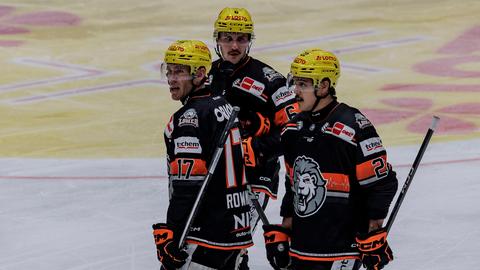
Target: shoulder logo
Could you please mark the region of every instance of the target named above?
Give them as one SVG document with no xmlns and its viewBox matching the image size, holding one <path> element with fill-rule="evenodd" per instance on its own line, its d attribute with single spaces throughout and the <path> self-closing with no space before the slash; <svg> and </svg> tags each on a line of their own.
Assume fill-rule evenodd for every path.
<svg viewBox="0 0 480 270">
<path fill-rule="evenodd" d="M 191 108 L 184 112 L 180 117 L 178 126 L 180 127 L 185 126 L 189 126 L 198 127 L 198 116 L 196 110 L 193 108 Z"/>
<path fill-rule="evenodd" d="M 164 131 L 164 133 L 167 138 L 171 139 L 171 138 L 174 128 L 173 120 L 173 116 L 170 117 L 172 118 L 170 118 L 168 123 Z"/>
<path fill-rule="evenodd" d="M 262 70 L 264 74 L 264 76 L 267 80 L 271 82 L 275 80 L 276 79 L 283 78 L 283 75 L 273 69 L 269 67 L 264 67 Z"/>
<path fill-rule="evenodd" d="M 371 122 L 362 114 L 360 113 L 355 113 L 355 120 L 359 128 L 363 129 L 367 127 L 372 126 Z"/>
<path fill-rule="evenodd" d="M 323 177 L 320 170 L 320 167 L 316 161 L 309 157 L 304 156 L 300 156 L 295 159 L 293 167 L 294 187 L 294 209 L 297 215 L 301 217 L 307 217 L 316 213 L 321 207 L 325 201 L 326 197 L 326 186 L 327 182 Z"/>
</svg>

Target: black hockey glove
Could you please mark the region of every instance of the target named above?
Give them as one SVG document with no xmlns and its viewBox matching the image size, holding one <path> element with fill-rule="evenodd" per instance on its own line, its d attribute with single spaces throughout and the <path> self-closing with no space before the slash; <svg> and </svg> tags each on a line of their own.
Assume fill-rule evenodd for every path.
<svg viewBox="0 0 480 270">
<path fill-rule="evenodd" d="M 246 167 L 250 167 L 257 168 L 262 167 L 265 165 L 266 159 L 264 155 L 259 149 L 258 140 L 260 138 L 252 137 L 248 137 L 242 140 L 244 163 Z"/>
<path fill-rule="evenodd" d="M 356 238 L 357 245 L 360 252 L 362 262 L 364 267 L 369 270 L 377 270 L 381 269 L 391 261 L 393 260 L 393 254 L 391 248 L 390 248 L 386 239 L 387 233 L 385 229 L 381 228 L 382 229 L 374 230 L 367 234 L 362 235 L 358 235 Z"/>
<path fill-rule="evenodd" d="M 270 122 L 269 118 L 265 117 L 261 113 L 252 111 L 240 110 L 238 117 L 240 121 L 241 127 L 241 132 L 242 138 L 251 137 L 249 136 L 258 137 L 267 134 L 270 130 Z"/>
<path fill-rule="evenodd" d="M 280 225 L 263 225 L 264 235 L 267 257 L 268 261 L 275 270 L 286 269 L 290 262 L 289 251 L 289 238 L 290 230 L 285 228 Z"/>
<path fill-rule="evenodd" d="M 173 240 L 173 231 L 167 227 L 167 225 L 163 223 L 160 223 L 152 225 L 155 242 L 157 250 L 157 256 L 163 267 L 167 270 L 173 270 L 179 268 L 185 264 L 188 255 L 184 250 L 179 250 L 176 244 Z"/>
</svg>

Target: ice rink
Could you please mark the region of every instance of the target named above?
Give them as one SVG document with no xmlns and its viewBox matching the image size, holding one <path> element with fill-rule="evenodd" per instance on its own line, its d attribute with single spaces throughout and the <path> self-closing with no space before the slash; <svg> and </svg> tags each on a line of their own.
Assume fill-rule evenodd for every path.
<svg viewBox="0 0 480 270">
<path fill-rule="evenodd" d="M 292 57 L 305 48 L 316 47 L 332 50 L 341 58 L 342 72 L 337 91 L 340 100 L 359 108 L 371 119 L 382 137 L 400 182 L 404 182 L 433 114 L 442 118 L 388 238 L 396 258 L 386 269 L 409 270 L 479 269 L 480 237 L 480 183 L 476 174 L 480 163 L 480 1 L 412 1 L 349 0 L 343 1 L 147 1 L 105 0 L 91 1 L 30 0 L 0 1 L 0 167 L 0 270 L 96 270 L 159 269 L 150 225 L 164 220 L 168 201 L 162 128 L 180 104 L 170 101 L 166 86 L 159 78 L 158 66 L 164 49 L 175 39 L 202 39 L 213 48 L 212 34 L 215 17 L 224 6 L 244 6 L 251 12 L 255 23 L 256 38 L 251 54 L 286 74 Z M 266 260 L 262 236 L 257 232 L 254 246 L 250 251 L 250 269 L 271 269 Z M 272 222 L 279 221 L 279 201 L 269 204 L 267 214 Z"/>
</svg>

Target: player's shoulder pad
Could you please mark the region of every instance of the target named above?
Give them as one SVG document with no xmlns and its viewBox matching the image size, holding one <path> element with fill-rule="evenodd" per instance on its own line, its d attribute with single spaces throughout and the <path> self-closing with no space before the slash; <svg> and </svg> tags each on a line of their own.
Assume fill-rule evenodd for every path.
<svg viewBox="0 0 480 270">
<path fill-rule="evenodd" d="M 257 72 L 262 75 L 266 82 L 271 84 L 276 83 L 280 83 L 285 86 L 286 79 L 282 74 L 267 64 L 259 60 L 252 57 L 251 58 L 251 67 L 257 71 L 255 72 Z"/>
<path fill-rule="evenodd" d="M 373 126 L 369 119 L 362 113 L 356 108 L 350 106 L 344 103 L 341 103 L 338 112 L 338 120 L 359 132 L 361 132 L 370 128 L 373 128 Z"/>
</svg>

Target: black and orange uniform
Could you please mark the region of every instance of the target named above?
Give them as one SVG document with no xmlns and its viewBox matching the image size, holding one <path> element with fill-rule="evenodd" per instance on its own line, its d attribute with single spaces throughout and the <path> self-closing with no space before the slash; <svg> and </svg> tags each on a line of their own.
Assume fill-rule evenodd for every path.
<svg viewBox="0 0 480 270">
<path fill-rule="evenodd" d="M 221 97 L 212 95 L 208 87 L 191 93 L 186 99 L 182 101 L 183 105 L 170 119 L 164 133 L 165 141 L 167 148 L 167 155 L 170 197 L 167 215 L 167 226 L 172 229 L 178 240 L 183 231 L 185 224 L 207 172 L 214 150 L 224 128 L 232 112 L 232 106 Z M 247 192 L 242 152 L 241 137 L 237 124 L 230 132 L 224 147 L 222 155 L 217 165 L 199 208 L 191 229 L 186 238 L 186 243 L 198 245 L 203 248 L 220 250 L 225 251 L 242 249 L 253 245 L 249 224 L 250 210 L 250 202 Z"/>
<path fill-rule="evenodd" d="M 287 170 L 286 191 L 281 208 L 281 217 L 292 217 L 292 229 L 290 240 L 290 256 L 294 262 L 330 262 L 349 259 L 359 259 L 359 253 L 355 245 L 355 234 L 368 232 L 369 220 L 384 219 L 387 215 L 389 207 L 397 189 L 396 174 L 387 160 L 387 155 L 380 138 L 372 124 L 360 111 L 343 103 L 339 103 L 335 100 L 318 112 L 301 112 L 282 131 L 282 142 Z"/>
<path fill-rule="evenodd" d="M 285 77 L 266 64 L 249 56 L 247 56 L 235 65 L 221 59 L 214 61 L 209 76 L 210 85 L 214 94 L 223 96 L 229 103 L 240 108 L 239 119 L 243 121 L 256 121 L 260 131 L 249 132 L 248 128 L 242 131 L 242 138 L 251 140 L 248 146 L 244 149 L 247 178 L 254 191 L 266 193 L 270 198 L 276 198 L 278 187 L 277 159 L 280 154 L 280 133 L 282 126 L 288 122 L 299 110 L 294 98 L 294 92 L 286 88 L 286 81 Z"/>
</svg>

